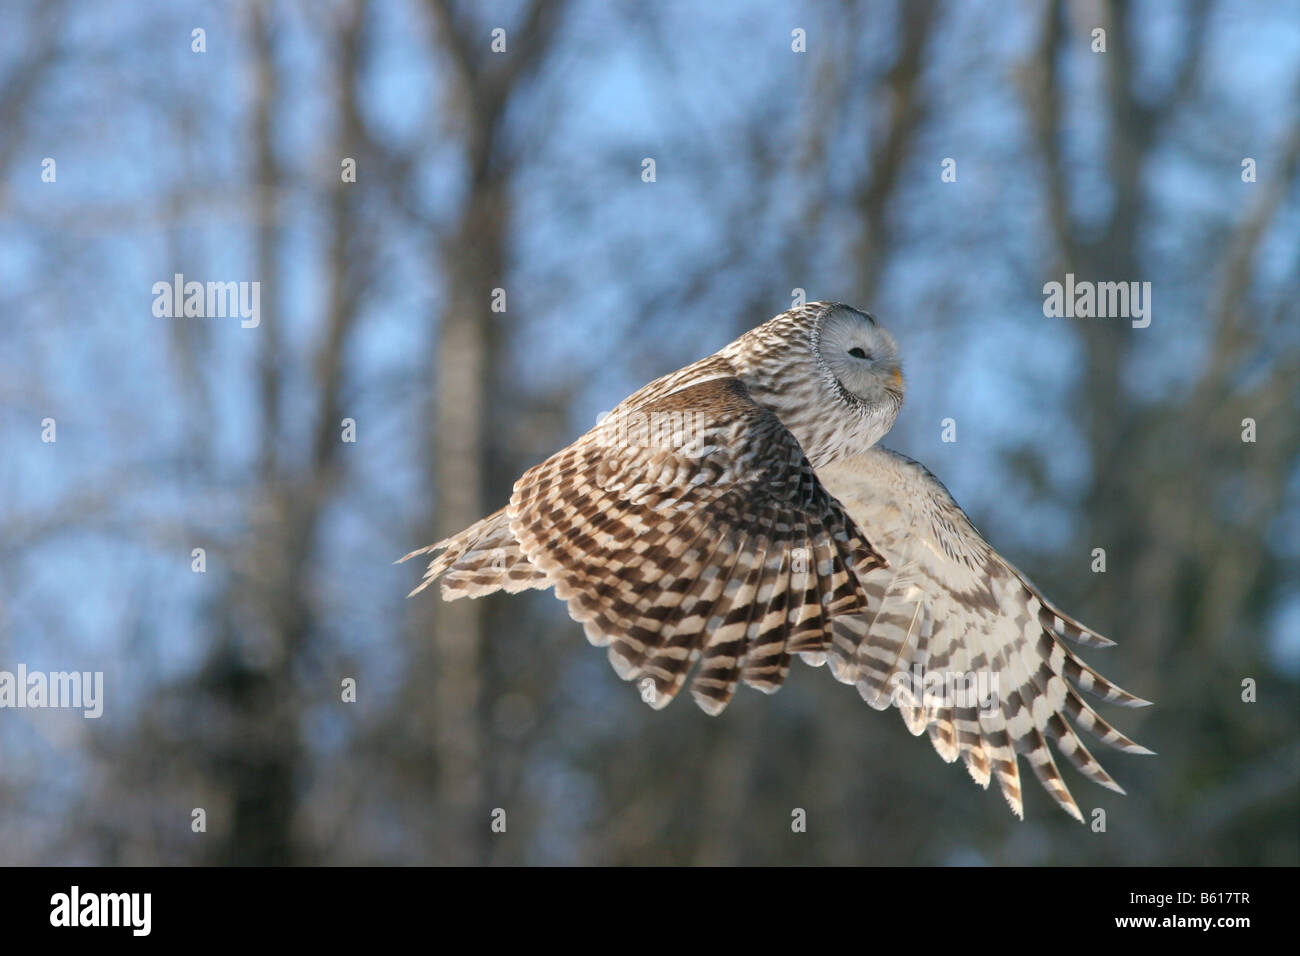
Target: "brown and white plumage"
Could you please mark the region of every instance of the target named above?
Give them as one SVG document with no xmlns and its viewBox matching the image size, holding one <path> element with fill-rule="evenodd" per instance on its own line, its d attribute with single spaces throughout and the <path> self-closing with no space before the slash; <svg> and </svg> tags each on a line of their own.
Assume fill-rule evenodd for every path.
<svg viewBox="0 0 1300 956">
<path fill-rule="evenodd" d="M 1015 813 L 1023 815 L 1016 755 L 1022 755 L 1062 808 L 1082 819 L 1046 746 L 1047 737 L 1090 780 L 1119 790 L 1072 730 L 1067 717 L 1120 750 L 1148 752 L 1114 730 L 1081 699 L 1077 688 L 1127 706 L 1145 703 L 1109 683 L 1075 656 L 1061 638 L 1096 647 L 1110 643 L 1057 610 L 982 539 L 941 484 L 920 465 L 874 444 L 892 427 L 903 397 L 895 342 L 871 317 L 839 304 L 811 303 L 777 316 L 714 354 L 637 390 L 589 433 L 521 476 L 506 507 L 452 537 L 406 556 L 437 552 L 416 592 L 440 577 L 443 599 L 552 587 L 622 678 L 637 681 L 652 707 L 670 703 L 695 667 L 691 695 L 711 715 L 722 711 L 740 681 L 770 693 L 781 687 L 794 654 L 852 684 L 873 707 L 898 706 L 911 733 L 926 732 L 945 761 L 960 758 L 983 786 L 995 775 Z M 996 693 L 985 702 L 953 691 L 952 677 L 973 674 Z"/>
<path fill-rule="evenodd" d="M 1046 745 L 1047 737 L 1082 774 L 1100 785 L 1123 793 L 1071 728 L 1070 720 L 1112 747 L 1131 753 L 1151 753 L 1108 725 L 1080 696 L 1079 689 L 1121 706 L 1141 706 L 1147 703 L 1112 684 L 1078 658 L 1065 642 L 1101 648 L 1113 644 L 1052 606 L 1028 580 L 985 542 L 941 483 L 919 463 L 887 449 L 875 447 L 819 468 L 819 477 L 865 531 L 890 564 L 863 580 L 875 616 L 836 619 L 830 659 L 832 674 L 855 687 L 874 708 L 898 706 L 912 734 L 928 732 L 935 749 L 947 762 L 962 757 L 973 778 L 984 787 L 994 775 L 1016 815 L 1024 816 L 1016 755 L 1022 755 L 1042 784 L 1070 815 L 1083 819 Z M 981 702 L 925 682 L 929 674 L 988 675 L 986 700 Z"/>
</svg>

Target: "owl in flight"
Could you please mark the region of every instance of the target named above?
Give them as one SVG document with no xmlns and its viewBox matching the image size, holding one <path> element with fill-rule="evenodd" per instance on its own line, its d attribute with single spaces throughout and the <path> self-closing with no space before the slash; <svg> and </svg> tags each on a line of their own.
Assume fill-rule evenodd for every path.
<svg viewBox="0 0 1300 956">
<path fill-rule="evenodd" d="M 986 788 L 994 775 L 1016 816 L 1024 817 L 1017 754 L 1064 810 L 1083 821 L 1048 748 L 1047 738 L 1086 778 L 1123 793 L 1085 746 L 1071 722 L 1126 753 L 1151 753 L 1110 726 L 1079 693 L 1128 707 L 1148 704 L 1104 679 L 1065 644 L 1102 647 L 1113 643 L 1063 613 L 982 538 L 942 484 L 921 464 L 876 444 L 892 426 L 904 398 L 896 342 L 871 316 L 841 304 L 816 302 L 793 308 L 748 332 L 718 352 L 638 389 L 588 433 L 520 477 L 506 506 L 459 533 L 406 556 L 437 552 L 415 594 L 440 576 L 444 600 L 551 586 L 594 645 L 606 647 L 611 664 L 655 709 L 669 704 L 689 678 L 695 702 L 710 715 L 723 710 L 740 682 L 770 693 L 780 689 L 794 655 L 853 686 L 874 709 L 897 706 L 911 734 L 926 733 L 945 762 L 961 757 L 974 780 Z"/>
</svg>

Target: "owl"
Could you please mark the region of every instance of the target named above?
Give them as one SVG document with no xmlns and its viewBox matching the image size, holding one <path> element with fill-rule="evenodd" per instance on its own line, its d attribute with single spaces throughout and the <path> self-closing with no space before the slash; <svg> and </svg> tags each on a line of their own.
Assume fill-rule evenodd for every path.
<svg viewBox="0 0 1300 956">
<path fill-rule="evenodd" d="M 524 473 L 506 506 L 461 532 L 404 557 L 436 553 L 414 594 L 439 578 L 444 600 L 550 587 L 623 679 L 635 682 L 651 707 L 663 708 L 689 683 L 693 700 L 710 715 L 721 713 L 741 683 L 771 694 L 780 688 L 795 656 L 854 687 L 873 709 L 898 708 L 910 733 L 926 735 L 945 762 L 960 759 L 981 787 L 996 779 L 1013 812 L 1023 819 L 1019 756 L 1064 811 L 1083 821 L 1046 741 L 1088 779 L 1122 793 L 1076 733 L 1076 727 L 1128 753 L 1151 753 L 1106 723 L 1081 693 L 1127 707 L 1146 705 L 1084 663 L 1068 645 L 1103 647 L 1113 643 L 1062 612 L 984 540 L 942 484 L 921 464 L 878 445 L 898 416 L 905 390 L 896 343 L 872 316 L 842 304 L 814 302 L 777 315 L 719 351 L 636 391 L 576 442 Z"/>
</svg>

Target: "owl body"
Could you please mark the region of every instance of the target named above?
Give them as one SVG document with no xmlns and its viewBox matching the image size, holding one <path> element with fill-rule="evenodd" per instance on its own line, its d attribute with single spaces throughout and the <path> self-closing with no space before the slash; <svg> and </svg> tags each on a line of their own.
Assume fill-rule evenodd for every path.
<svg viewBox="0 0 1300 956">
<path fill-rule="evenodd" d="M 716 353 L 651 382 L 624 400 L 611 415 L 626 414 L 691 385 L 723 378 L 736 378 L 746 386 L 751 401 L 773 412 L 796 440 L 815 468 L 845 453 L 873 446 L 892 426 L 902 403 L 902 383 L 898 368 L 897 348 L 891 336 L 868 315 L 841 304 L 814 302 L 784 312 L 741 336 Z M 831 355 L 823 347 L 835 349 L 833 358 L 856 368 L 853 384 L 861 386 L 863 394 L 856 394 L 836 377 Z M 862 351 L 864 358 L 848 354 L 853 347 Z M 872 372 L 887 372 L 875 379 Z"/>
<path fill-rule="evenodd" d="M 458 534 L 405 557 L 437 551 L 417 592 L 440 577 L 443 599 L 552 587 L 592 643 L 605 648 L 616 674 L 637 684 L 642 698 L 656 708 L 666 706 L 689 680 L 693 698 L 709 714 L 720 713 L 741 683 L 772 693 L 782 685 L 794 655 L 828 669 L 875 708 L 898 707 L 910 732 L 927 734 L 944 760 L 962 759 L 978 784 L 996 778 L 1013 811 L 1022 816 L 1018 755 L 1067 813 L 1083 819 L 1055 765 L 1047 739 L 1087 778 L 1118 790 L 1075 733 L 1068 719 L 1119 750 L 1149 753 L 1107 724 L 1079 695 L 1080 690 L 1128 707 L 1146 703 L 1108 682 L 1071 652 L 1064 640 L 1097 647 L 1112 643 L 1061 612 L 986 543 L 943 487 L 923 466 L 877 445 L 902 407 L 903 386 L 896 344 L 872 317 L 842 304 L 814 302 L 780 314 L 710 356 L 639 388 L 583 437 L 522 475 L 505 507 Z"/>
</svg>

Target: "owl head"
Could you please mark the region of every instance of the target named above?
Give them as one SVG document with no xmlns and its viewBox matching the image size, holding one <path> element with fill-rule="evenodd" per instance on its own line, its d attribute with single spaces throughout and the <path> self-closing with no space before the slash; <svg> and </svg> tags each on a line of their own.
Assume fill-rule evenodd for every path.
<svg viewBox="0 0 1300 956">
<path fill-rule="evenodd" d="M 858 453 L 872 446 L 891 428 L 902 405 L 904 389 L 897 346 L 892 336 L 866 313 L 839 303 L 815 302 L 789 310 L 745 334 L 723 350 L 758 403 L 772 409 L 796 438 L 815 467 L 844 455 Z"/>
<path fill-rule="evenodd" d="M 893 337 L 868 314 L 844 305 L 830 304 L 820 315 L 812 330 L 812 350 L 838 387 L 844 389 L 851 398 L 869 405 L 894 404 L 896 413 L 903 396 L 903 382 L 897 347 Z"/>
</svg>

